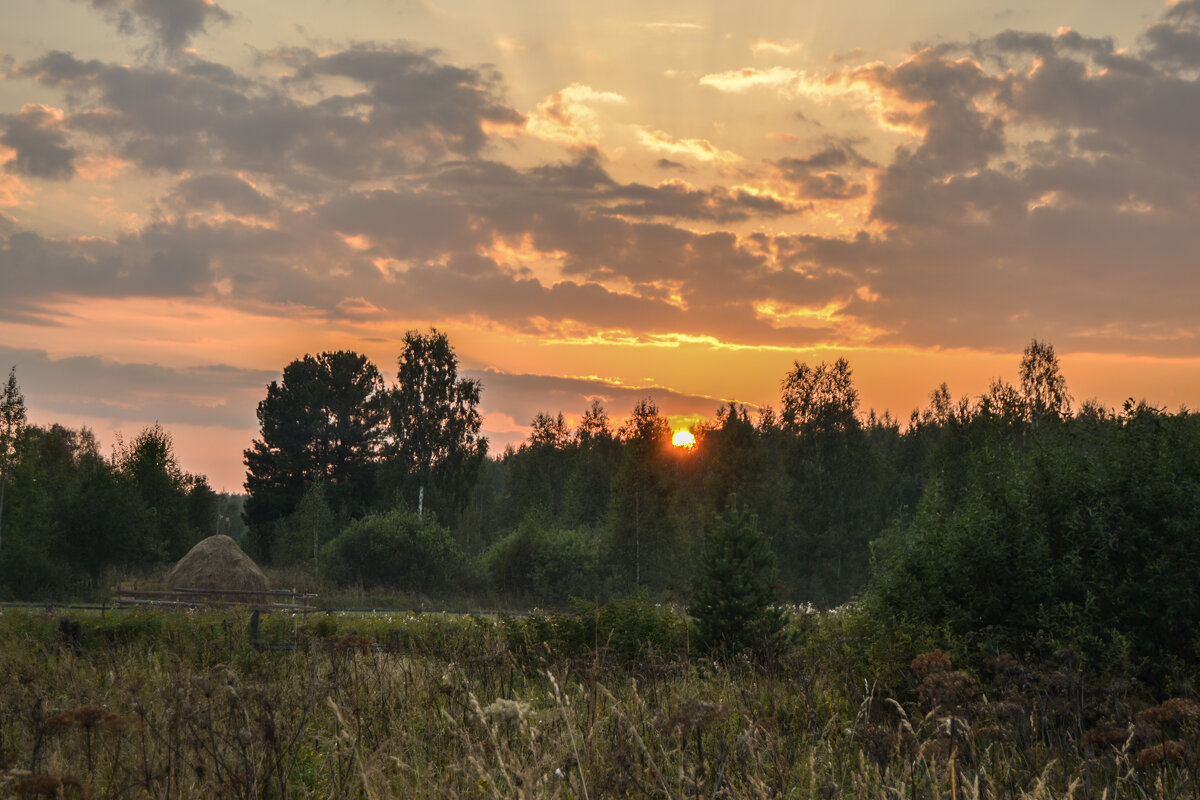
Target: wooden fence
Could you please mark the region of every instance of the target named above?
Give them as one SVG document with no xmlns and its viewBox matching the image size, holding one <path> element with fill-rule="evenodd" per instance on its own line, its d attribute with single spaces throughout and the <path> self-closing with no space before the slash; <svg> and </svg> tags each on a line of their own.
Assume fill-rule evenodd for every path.
<svg viewBox="0 0 1200 800">
<path fill-rule="evenodd" d="M 228 607 L 249 608 L 264 612 L 275 611 L 295 613 L 306 613 L 318 610 L 309 602 L 317 595 L 300 593 L 293 589 L 263 590 L 206 589 L 184 588 L 161 590 L 132 589 L 118 586 L 113 589 L 114 605 L 121 606 L 170 607 L 181 608 L 205 608 Z"/>
</svg>

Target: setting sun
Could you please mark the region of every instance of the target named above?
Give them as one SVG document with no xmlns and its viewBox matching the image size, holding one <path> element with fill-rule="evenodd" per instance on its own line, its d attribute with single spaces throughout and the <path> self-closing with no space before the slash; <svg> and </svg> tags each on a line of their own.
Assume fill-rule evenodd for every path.
<svg viewBox="0 0 1200 800">
<path fill-rule="evenodd" d="M 679 430 L 673 434 L 672 441 L 673 447 L 690 449 L 695 447 L 696 441 L 694 436 L 689 430 Z"/>
</svg>

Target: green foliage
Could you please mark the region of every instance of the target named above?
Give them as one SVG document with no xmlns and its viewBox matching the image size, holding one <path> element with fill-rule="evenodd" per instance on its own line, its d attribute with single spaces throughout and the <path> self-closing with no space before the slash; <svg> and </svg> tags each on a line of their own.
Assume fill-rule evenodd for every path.
<svg viewBox="0 0 1200 800">
<path fill-rule="evenodd" d="M 868 580 L 870 542 L 883 531 L 896 511 L 896 499 L 886 481 L 888 469 L 857 416 L 859 400 L 848 361 L 843 359 L 814 367 L 798 362 L 783 383 L 783 409 L 777 447 L 778 457 L 789 481 L 785 488 L 790 504 L 788 524 L 781 530 L 773 531 L 783 580 L 792 586 L 794 597 L 826 606 L 838 605 L 856 595 Z"/>
<path fill-rule="evenodd" d="M 644 587 L 677 588 L 685 582 L 690 571 L 690 554 L 684 548 L 675 512 L 675 492 L 667 461 L 670 438 L 669 424 L 651 400 L 639 401 L 622 431 L 625 446 L 620 465 L 612 480 L 607 559 L 617 593 L 637 591 Z"/>
<path fill-rule="evenodd" d="M 1028 419 L 1035 421 L 1047 417 L 1063 420 L 1071 415 L 1070 398 L 1065 378 L 1062 374 L 1052 345 L 1033 339 L 1024 351 L 1020 366 L 1021 391 Z"/>
<path fill-rule="evenodd" d="M 1022 438 L 995 439 L 992 419 L 982 414 L 964 433 L 988 444 L 971 447 L 956 459 L 961 488 L 952 495 L 933 480 L 912 523 L 878 549 L 878 573 L 870 592 L 882 613 L 960 635 L 987 635 L 1000 646 L 1029 648 L 1036 638 L 1049 636 L 1078 651 L 1096 667 L 1112 657 L 1112 642 L 1126 642 L 1133 659 L 1144 659 L 1141 676 L 1155 682 L 1165 681 L 1172 662 L 1195 663 L 1200 657 L 1194 632 L 1200 624 L 1200 595 L 1194 579 L 1200 563 L 1200 418 L 1189 414 L 1170 416 L 1148 407 L 1128 404 L 1123 416 L 1083 416 L 1029 429 Z"/>
<path fill-rule="evenodd" d="M 649 658 L 686 655 L 689 643 L 688 620 L 669 608 L 652 603 L 646 592 L 615 598 L 605 603 L 574 602 L 570 613 L 560 614 L 535 613 L 519 617 L 501 616 L 500 623 L 510 648 L 524 658 L 549 653 L 558 658 L 570 658 L 590 655 L 594 657 L 607 656 L 626 662 Z"/>
<path fill-rule="evenodd" d="M 470 566 L 447 529 L 438 524 L 433 515 L 419 516 L 415 513 L 396 510 L 367 516 L 348 525 L 321 553 L 322 569 L 329 578 L 342 583 L 396 587 L 404 591 L 441 592 L 468 587 L 475 579 Z"/>
<path fill-rule="evenodd" d="M 809 435 L 849 429 L 860 424 L 857 417 L 859 398 L 857 390 L 854 386 L 849 362 L 844 358 L 840 358 L 832 364 L 822 363 L 814 368 L 805 363 L 794 362 L 794 368 L 784 377 L 781 420 L 784 428 L 791 431 Z"/>
<path fill-rule="evenodd" d="M 10 370 L 0 402 L 0 547 L 3 543 L 3 519 L 5 494 L 12 471 L 16 464 L 19 444 L 23 438 L 27 421 L 24 399 L 16 382 L 14 365 Z"/>
<path fill-rule="evenodd" d="M 328 503 L 338 515 L 362 516 L 374 505 L 378 489 L 378 456 L 386 428 L 385 387 L 378 369 L 366 357 L 346 350 L 305 356 L 285 366 L 281 382 L 272 382 L 257 409 L 262 434 L 244 454 L 247 467 L 245 516 L 250 529 L 250 551 L 267 564 L 273 559 L 273 535 L 275 522 L 291 514 L 313 484 L 323 483 Z"/>
<path fill-rule="evenodd" d="M 75 431 L 54 424 L 48 428 L 32 426 L 25 430 L 10 468 L 5 501 L 6 533 L 0 555 L 0 590 L 13 597 L 42 599 L 95 589 L 105 569 L 158 563 L 182 552 L 202 534 L 191 518 L 196 511 L 198 523 L 208 516 L 215 498 L 202 480 L 180 472 L 169 435 L 156 425 L 146 429 L 129 444 L 119 443 L 112 463 L 101 456 L 94 436 L 86 429 Z"/>
<path fill-rule="evenodd" d="M 700 572 L 689 610 L 697 625 L 697 647 L 727 656 L 749 652 L 760 658 L 770 657 L 782 644 L 785 625 L 782 613 L 778 607 L 776 560 L 753 515 L 735 499 L 723 514 L 714 520 L 701 556 Z"/>
<path fill-rule="evenodd" d="M 273 563 L 281 567 L 301 566 L 315 573 L 319 571 L 321 548 L 337 536 L 342 527 L 326 498 L 325 484 L 318 482 L 309 488 L 294 513 L 276 523 L 276 529 L 273 536 L 275 544 Z"/>
<path fill-rule="evenodd" d="M 480 435 L 482 419 L 478 410 L 481 388 L 479 381 L 458 377 L 457 358 L 445 334 L 432 329 L 427 336 L 412 330 L 405 334 L 404 349 L 398 359 L 397 383 L 390 393 L 388 409 L 392 439 L 387 454 L 406 505 L 422 510 L 425 505 L 448 517 L 461 511 L 487 449 L 487 440 Z"/>
<path fill-rule="evenodd" d="M 768 462 L 766 449 L 749 418 L 747 408 L 731 403 L 718 409 L 714 427 L 701 429 L 698 447 L 704 449 L 707 461 L 704 477 L 704 491 L 707 498 L 706 506 L 714 511 L 721 512 L 734 496 L 745 498 L 755 496 L 770 483 L 767 473 Z"/>
<path fill-rule="evenodd" d="M 494 543 L 482 557 L 482 565 L 494 589 L 508 596 L 525 597 L 539 606 L 562 606 L 573 598 L 595 598 L 600 590 L 598 546 L 594 537 L 586 533 L 549 527 L 538 515 L 531 515 L 512 533 Z"/>
<path fill-rule="evenodd" d="M 189 527 L 189 495 L 188 486 L 175 454 L 173 439 L 158 423 L 141 430 L 132 442 L 118 441 L 115 451 L 115 465 L 121 474 L 135 485 L 149 514 L 150 533 L 153 546 L 163 559 L 173 561 L 183 556 L 195 541 L 194 528 Z"/>
</svg>

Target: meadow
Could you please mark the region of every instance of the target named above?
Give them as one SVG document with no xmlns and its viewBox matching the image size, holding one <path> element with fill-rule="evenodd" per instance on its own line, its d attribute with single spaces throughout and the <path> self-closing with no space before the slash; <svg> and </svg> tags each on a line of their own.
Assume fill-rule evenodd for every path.
<svg viewBox="0 0 1200 800">
<path fill-rule="evenodd" d="M 855 608 L 820 614 L 792 608 L 789 645 L 769 661 L 713 660 L 694 651 L 690 626 L 680 613 L 636 598 L 564 613 L 506 617 L 428 614 L 265 616 L 256 647 L 247 634 L 247 612 L 112 611 L 82 617 L 78 642 L 62 636 L 59 612 L 4 610 L 0 621 L 0 792 L 11 797 L 165 798 L 541 798 L 664 797 L 677 798 L 1156 798 L 1200 796 L 1195 760 L 1200 707 L 1189 698 L 1156 698 L 1129 681 L 1084 671 L 1070 651 L 979 657 L 964 640 L 961 653 L 929 650 L 897 633 L 882 638 Z"/>
</svg>

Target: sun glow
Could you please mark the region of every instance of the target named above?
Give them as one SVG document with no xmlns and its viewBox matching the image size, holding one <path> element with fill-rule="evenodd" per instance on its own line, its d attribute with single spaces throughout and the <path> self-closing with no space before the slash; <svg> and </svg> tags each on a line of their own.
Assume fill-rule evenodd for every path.
<svg viewBox="0 0 1200 800">
<path fill-rule="evenodd" d="M 679 430 L 674 433 L 672 437 L 672 445 L 677 448 L 690 449 L 694 448 L 696 443 L 694 435 L 689 430 Z"/>
</svg>

